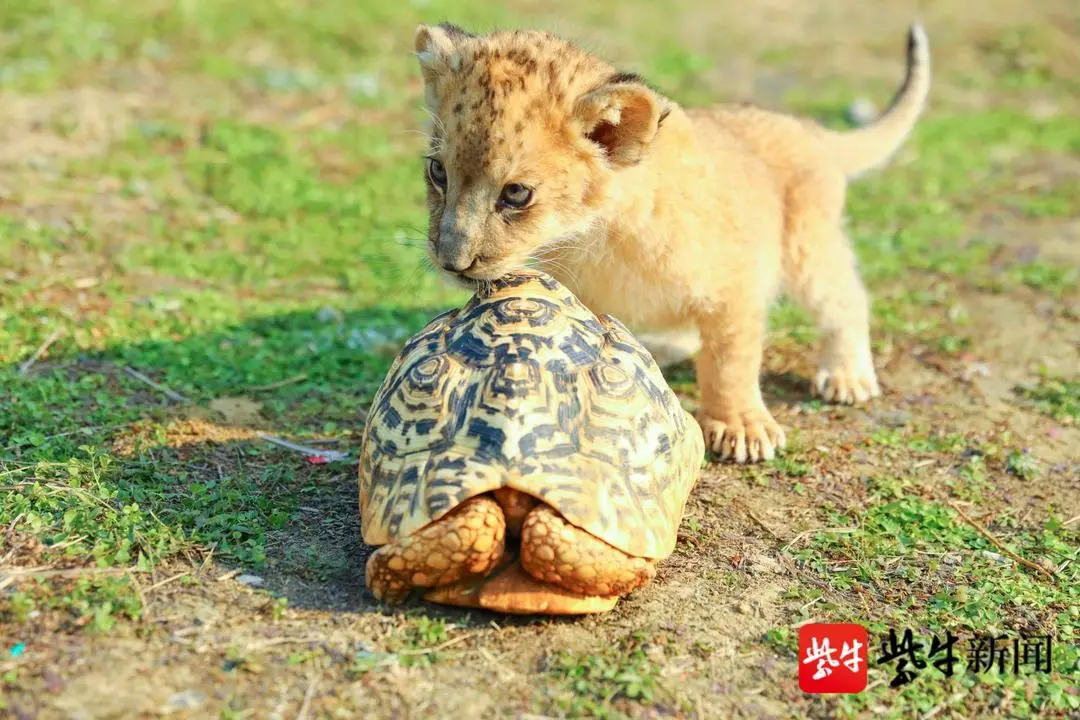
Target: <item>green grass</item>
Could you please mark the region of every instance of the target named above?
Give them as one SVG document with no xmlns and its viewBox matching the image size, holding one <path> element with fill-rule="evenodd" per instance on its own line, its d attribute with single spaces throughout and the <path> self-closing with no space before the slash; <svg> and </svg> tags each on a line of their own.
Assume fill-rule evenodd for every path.
<svg viewBox="0 0 1080 720">
<path fill-rule="evenodd" d="M 443 618 L 430 618 L 422 615 L 409 619 L 397 629 L 387 644 L 387 652 L 373 651 L 364 649 L 357 652 L 352 660 L 349 672 L 351 676 L 359 677 L 389 665 L 397 665 L 403 668 L 419 667 L 424 668 L 442 660 L 444 655 L 441 649 L 452 641 L 450 637 L 450 627 Z"/>
<path fill-rule="evenodd" d="M 1074 178 L 1055 183 L 1051 188 L 1040 188 L 1036 191 L 1014 196 L 1008 201 L 1008 206 L 1018 209 L 1027 217 L 1036 218 L 1068 218 L 1075 217 L 1080 207 L 1080 182 Z"/>
<path fill-rule="evenodd" d="M 571 717 L 625 718 L 630 707 L 651 706 L 660 688 L 659 675 L 660 669 L 646 654 L 642 646 L 642 638 L 631 635 L 601 652 L 588 654 L 571 652 L 558 652 L 550 662 L 549 672 L 564 685 L 570 697 L 559 702 L 560 709 Z"/>
<path fill-rule="evenodd" d="M 1080 423 L 1080 379 L 1070 379 L 1059 377 L 1044 372 L 1037 383 L 1019 386 L 1017 390 L 1018 394 L 1029 401 L 1043 413 L 1063 423 L 1075 424 Z"/>
<path fill-rule="evenodd" d="M 1076 78 L 1060 73 L 1060 68 L 1052 56 L 1055 49 L 1050 28 L 1033 24 L 1021 24 L 1007 29 L 988 41 L 983 43 L 981 49 L 988 57 L 991 65 L 996 72 L 1003 88 L 1021 90 L 1045 89 L 1057 86 L 1067 88 L 1075 86 Z"/>
<path fill-rule="evenodd" d="M 2 518 L 14 528 L 18 519 L 21 532 L 45 546 L 37 561 L 42 565 L 87 565 L 92 568 L 129 567 L 134 572 L 145 571 L 184 543 L 183 535 L 154 517 L 134 496 L 112 482 L 116 469 L 110 456 L 91 446 L 82 446 L 79 455 L 62 462 L 40 462 L 33 466 L 4 469 L 0 494 L 4 498 Z M 142 607 L 128 577 L 99 576 L 92 573 L 78 578 L 59 592 L 47 582 L 35 582 L 14 594 L 6 608 L 0 603 L 0 618 L 10 622 L 27 622 L 35 610 L 54 609 L 70 616 L 73 626 L 101 632 L 110 630 L 118 619 L 138 619 Z"/>
<path fill-rule="evenodd" d="M 1009 178 L 1010 158 L 1041 152 L 1080 153 L 1080 129 L 1065 117 L 1038 119 L 1012 110 L 994 110 L 975 113 L 938 113 L 925 119 L 917 128 L 908 147 L 902 154 L 917 158 L 917 163 L 897 166 L 852 188 L 848 208 L 865 278 L 870 282 L 895 278 L 915 269 L 949 276 L 977 277 L 992 272 L 985 263 L 1003 239 L 972 236 L 969 220 L 972 212 L 1000 193 L 1001 177 Z M 1026 197 L 1026 192 L 1014 190 L 1005 197 Z"/>
<path fill-rule="evenodd" d="M 881 482 L 871 488 L 871 503 L 854 515 L 837 513 L 828 521 L 831 527 L 858 528 L 854 532 L 818 534 L 808 546 L 793 553 L 804 569 L 825 585 L 828 602 L 815 604 L 817 622 L 858 622 L 867 626 L 872 636 L 870 682 L 885 680 L 869 691 L 840 699 L 839 708 L 851 713 L 884 704 L 898 717 L 901 708 L 927 713 L 935 707 L 981 707 L 1008 701 L 1016 717 L 1047 711 L 1073 711 L 1080 707 L 1080 698 L 1068 692 L 1071 677 L 1080 671 L 1080 656 L 1074 643 L 1080 620 L 1080 571 L 1074 565 L 1080 535 L 1053 519 L 1036 531 L 1022 531 L 1007 525 L 990 528 L 1018 555 L 1060 570 L 1054 583 L 1008 559 L 945 504 L 920 497 L 905 483 Z M 907 627 L 929 647 L 932 635 L 944 639 L 946 631 L 961 638 L 956 647 L 959 660 L 954 678 L 946 679 L 928 664 L 913 682 L 895 689 L 889 686 L 896 664 L 873 667 L 883 638 L 891 628 L 901 635 Z M 1047 676 L 988 673 L 976 674 L 970 667 L 969 640 L 986 635 L 1005 636 L 1009 639 L 1048 635 L 1054 638 L 1054 672 Z M 788 648 L 793 639 L 776 636 L 781 648 Z M 875 597 L 867 616 L 866 594 Z"/>
<path fill-rule="evenodd" d="M 450 639 L 449 629 L 444 619 L 421 616 L 409 621 L 404 627 L 399 629 L 388 648 L 397 655 L 397 660 L 404 668 L 416 665 L 424 666 L 440 660 L 439 648 Z"/>
<path fill-rule="evenodd" d="M 178 74 L 193 74 L 220 80 L 253 80 L 269 90 L 315 90 L 327 85 L 354 89 L 359 100 L 367 97 L 365 78 L 374 77 L 380 90 L 393 90 L 407 75 L 400 56 L 411 51 L 411 28 L 421 21 L 437 22 L 444 17 L 459 17 L 460 22 L 492 25 L 506 17 L 505 12 L 476 3 L 462 4 L 436 0 L 418 5 L 403 3 L 387 5 L 326 3 L 315 6 L 295 0 L 257 5 L 234 0 L 219 3 L 185 2 L 176 5 L 155 0 L 135 7 L 115 0 L 92 0 L 74 5 L 54 0 L 33 0 L 8 9 L 0 23 L 0 30 L 5 30 L 4 55 L 14 61 L 0 78 L 10 88 L 46 90 L 124 63 L 145 62 Z M 384 32 L 388 28 L 404 30 L 396 36 Z M 261 46 L 270 52 L 252 53 L 253 46 Z"/>
<path fill-rule="evenodd" d="M 107 100 L 97 109 L 124 127 L 98 153 L 46 156 L 4 170 L 0 220 L 0 535 L 16 553 L 7 561 L 65 572 L 0 588 L 0 625 L 19 636 L 47 632 L 71 642 L 152 635 L 140 588 L 149 570 L 210 558 L 227 566 L 335 586 L 355 579 L 353 460 L 321 465 L 239 432 L 243 424 L 210 409 L 214 400 L 243 397 L 256 405 L 262 430 L 355 453 L 365 409 L 401 341 L 464 294 L 443 284 L 426 266 L 420 96 L 411 43 L 414 24 L 449 19 L 480 29 L 525 22 L 515 8 L 467 3 L 149 2 L 27 0 L 0 12 L 0 90 L 13 100 L 45 101 L 83 85 L 132 89 L 146 104 L 131 118 Z M 1065 679 L 1078 658 L 1064 643 L 1080 626 L 1075 525 L 1018 526 L 1010 517 L 985 522 L 1014 552 L 1061 567 L 1054 585 L 1007 559 L 941 501 L 923 493 L 911 457 L 932 457 L 949 470 L 935 490 L 973 504 L 991 499 L 1001 483 L 1035 486 L 1048 470 L 1016 439 L 972 438 L 964 428 L 929 428 L 917 418 L 902 427 L 862 427 L 819 402 L 780 390 L 802 413 L 863 433 L 853 444 L 892 464 L 864 482 L 870 502 L 854 511 L 816 497 L 833 461 L 797 443 L 767 466 L 735 474 L 734 479 L 808 503 L 830 527 L 858 527 L 857 532 L 817 535 L 791 551 L 801 569 L 786 598 L 838 620 L 868 621 L 875 632 L 908 625 L 924 633 L 1048 628 L 1060 639 L 1059 674 L 1042 680 L 963 676 L 948 686 L 927 676 L 899 692 L 883 687 L 818 708 L 854 712 L 881 704 L 907 711 L 980 709 L 1006 700 L 1017 715 L 1077 709 Z M 863 275 L 874 292 L 874 343 L 903 353 L 919 348 L 955 358 L 980 346 L 964 304 L 971 292 L 1023 290 L 1041 300 L 1069 302 L 1077 295 L 1077 268 L 1043 259 L 1008 259 L 1009 238 L 980 223 L 986 212 L 1040 223 L 1073 217 L 1078 207 L 1075 181 L 1031 185 L 1023 177 L 1038 159 L 1080 154 L 1080 126 L 1067 114 L 1038 120 L 1021 108 L 961 109 L 945 105 L 922 120 L 893 167 L 853 184 L 847 211 Z M 677 694 L 640 635 L 606 629 L 591 649 L 551 650 L 535 671 L 541 694 L 570 716 L 622 717 L 671 707 Z M 390 664 L 438 671 L 457 661 L 457 624 L 411 614 L 383 639 L 345 652 L 349 678 L 373 682 Z M 681 42 L 676 30 L 644 26 L 622 47 L 652 83 L 686 103 L 710 100 L 718 60 Z M 1068 87 L 1034 30 L 1021 28 L 990 46 L 1008 88 L 1031 92 Z M 1080 421 L 1078 379 L 1046 375 L 1015 398 L 1064 425 Z M 800 353 L 820 338 L 808 315 L 785 300 L 769 317 L 773 338 Z M 838 124 L 854 87 L 829 84 L 796 105 Z M 76 109 L 45 113 L 44 132 L 61 145 L 85 145 Z M 687 524 L 703 553 L 730 539 L 727 525 L 705 515 Z M 722 558 L 701 573 L 713 586 L 738 593 L 751 583 Z M 223 662 L 255 675 L 268 670 L 256 654 L 234 647 Z M 598 27 L 614 11 L 604 4 L 573 9 L 576 21 Z M 768 64 L 798 65 L 799 51 L 779 46 L 761 51 Z M 697 392 L 689 366 L 670 373 L 671 386 L 691 397 Z M 289 650 L 289 667 L 323 663 L 323 650 Z M 11 691 L 27 678 L 0 655 L 1 685 Z M 776 627 L 757 646 L 790 651 L 791 633 Z M 184 397 L 180 402 L 133 376 L 129 368 Z M 269 611 L 275 624 L 286 614 L 288 598 L 277 598 Z M 763 692 L 785 698 L 781 682 Z M 169 93 L 144 78 L 167 79 Z M 48 340 L 46 354 L 21 369 Z"/>
<path fill-rule="evenodd" d="M 1008 281 L 1024 285 L 1032 289 L 1044 292 L 1056 297 L 1068 293 L 1075 292 L 1080 282 L 1080 268 L 1040 261 L 1015 264 L 1009 269 Z"/>
<path fill-rule="evenodd" d="M 64 555 L 107 567 L 157 563 L 187 542 L 216 547 L 217 557 L 255 568 L 266 567 L 267 535 L 294 521 L 298 496 L 310 484 L 284 455 L 256 444 L 232 447 L 229 474 L 211 480 L 190 469 L 164 439 L 172 404 L 121 370 L 132 366 L 202 406 L 223 395 L 258 395 L 267 421 L 299 435 L 347 438 L 389 362 L 389 349 L 455 296 L 419 268 L 419 253 L 407 240 L 423 222 L 416 169 L 379 129 L 351 127 L 330 138 L 299 137 L 283 130 L 226 120 L 212 124 L 198 147 L 177 149 L 168 126 L 135 128 L 107 157 L 74 164 L 73 173 L 107 173 L 127 183 L 184 183 L 195 195 L 162 198 L 173 220 L 151 220 L 147 234 L 128 240 L 123 258 L 73 274 L 98 273 L 107 279 L 92 289 L 107 312 L 61 313 L 38 275 L 41 267 L 73 255 L 56 233 L 37 228 L 24 243 L 26 225 L 9 225 L 0 242 L 27 274 L 27 281 L 3 288 L 6 369 L 0 370 L 0 390 L 12 400 L 0 423 L 7 459 L 2 480 L 7 498 L 0 525 L 20 520 L 48 545 L 68 543 Z M 967 181 L 990 168 L 964 154 L 968 135 L 1019 149 L 1070 149 L 1080 146 L 1073 127 L 993 114 L 934 119 L 915 138 L 920 171 L 903 169 L 854 190 L 850 206 L 865 273 L 872 283 L 895 279 L 915 270 L 948 276 L 977 275 L 995 245 L 972 240 L 961 248 Z M 42 583 L 16 597 L 9 616 L 17 622 L 38 606 L 65 607 L 93 630 L 109 630 L 117 619 L 138 619 L 140 603 L 127 578 L 90 579 L 53 597 Z M 966 347 L 947 295 L 909 291 L 876 302 L 876 318 L 885 332 L 900 337 L 941 335 L 941 348 L 954 353 Z M 650 685 L 618 679 L 638 676 L 598 656 L 560 670 L 583 691 L 570 707 L 592 711 L 620 693 L 647 693 Z M 102 447 L 134 420 L 150 421 L 150 455 L 117 464 Z M 322 179 L 313 144 L 320 142 L 372 164 L 372 170 L 343 182 Z M 1030 263 L 1011 270 L 1022 283 L 1056 294 L 1069 289 L 1069 270 Z M 804 312 L 782 304 L 771 320 L 775 329 L 801 344 L 817 337 Z M 1069 417 L 1073 385 L 1049 383 L 1029 396 L 1059 419 Z M 15 368 L 53 330 L 63 330 L 47 365 L 24 377 Z M 76 227 L 85 252 L 105 251 L 113 241 L 87 214 Z M 803 477 L 810 467 L 786 456 L 775 467 L 784 476 Z M 231 210 L 241 221 L 205 220 L 210 202 Z M 138 273 L 168 281 L 145 294 Z M 260 394 L 251 390 L 301 376 L 302 381 Z M 316 566 L 317 551 L 299 565 Z M 1016 463 L 1016 474 L 1027 476 L 1027 465 Z M 75 252 L 75 264 L 89 260 Z"/>
</svg>

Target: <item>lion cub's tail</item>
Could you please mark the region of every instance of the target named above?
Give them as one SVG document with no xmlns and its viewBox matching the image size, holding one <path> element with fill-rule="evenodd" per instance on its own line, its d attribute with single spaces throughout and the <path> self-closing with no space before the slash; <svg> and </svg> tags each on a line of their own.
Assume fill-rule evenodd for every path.
<svg viewBox="0 0 1080 720">
<path fill-rule="evenodd" d="M 928 37 L 920 24 L 916 23 L 909 28 L 907 48 L 907 66 L 904 80 L 887 109 L 872 123 L 855 131 L 841 132 L 825 131 L 825 143 L 834 153 L 848 177 L 855 177 L 885 164 L 900 147 L 908 135 L 925 105 L 930 86 L 930 58 Z"/>
</svg>

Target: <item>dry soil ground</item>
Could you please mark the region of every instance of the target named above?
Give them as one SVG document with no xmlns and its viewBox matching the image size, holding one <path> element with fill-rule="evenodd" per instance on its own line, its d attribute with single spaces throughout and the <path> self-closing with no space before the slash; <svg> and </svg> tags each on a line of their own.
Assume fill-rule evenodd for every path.
<svg viewBox="0 0 1080 720">
<path fill-rule="evenodd" d="M 203 3 L 27 0 L 0 10 L 0 594 L 0 717 L 703 717 L 1080 717 L 1077 634 L 1080 623 L 1080 102 L 1080 5 L 1063 0 L 924 3 L 792 2 L 513 2 L 495 9 L 480 1 Z M 518 25 L 555 29 L 621 62 L 686 104 L 739 98 L 810 113 L 839 126 L 852 99 L 886 102 L 901 74 L 904 29 L 918 15 L 932 38 L 934 81 L 931 108 L 893 165 L 852 189 L 849 223 L 875 300 L 874 339 L 885 396 L 865 408 L 831 408 L 807 397 L 817 337 L 803 315 L 782 303 L 775 311 L 763 387 L 793 446 L 776 462 L 748 469 L 710 463 L 689 503 L 677 550 L 652 583 L 605 616 L 571 620 L 511 618 L 428 607 L 381 608 L 364 589 L 353 461 L 367 403 L 401 340 L 459 297 L 420 265 L 423 217 L 418 73 L 409 54 L 414 23 L 449 19 L 477 30 Z M 948 679 L 930 662 L 906 685 L 891 688 L 896 663 L 872 666 L 864 693 L 828 698 L 801 693 L 797 679 L 797 627 L 809 621 L 864 623 L 873 633 L 872 663 L 888 630 L 911 628 L 924 643 L 952 631 L 961 663 Z M 1053 670 L 976 671 L 968 642 L 988 636 L 1053 639 Z M 263 440 L 261 432 L 354 455 L 325 465 Z M 695 401 L 692 372 L 678 367 L 669 378 L 691 408 Z"/>
</svg>

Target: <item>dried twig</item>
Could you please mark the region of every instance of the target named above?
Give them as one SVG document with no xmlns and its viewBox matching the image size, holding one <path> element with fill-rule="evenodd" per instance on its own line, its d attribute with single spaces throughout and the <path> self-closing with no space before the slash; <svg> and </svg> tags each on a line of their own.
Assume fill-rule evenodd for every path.
<svg viewBox="0 0 1080 720">
<path fill-rule="evenodd" d="M 261 432 L 259 435 L 262 439 L 290 450 L 312 456 L 316 455 L 324 457 L 332 461 L 343 460 L 348 457 L 348 453 L 331 450 L 321 450 L 293 443 Z"/>
<path fill-rule="evenodd" d="M 1054 583 L 1058 580 L 1055 572 L 1023 558 L 1011 550 L 996 538 L 985 528 L 961 510 L 955 502 L 949 502 L 950 506 L 961 518 L 1005 555 L 1021 565 L 1046 576 Z"/>
<path fill-rule="evenodd" d="M 37 568 L 33 568 L 22 571 L 14 571 L 0 578 L 0 590 L 2 590 L 16 581 L 17 578 L 22 575 L 27 574 L 32 570 L 45 570 L 44 566 Z"/>
<path fill-rule="evenodd" d="M 849 527 L 826 528 L 804 531 L 799 533 L 778 552 L 784 553 L 800 541 L 805 538 L 817 533 L 826 534 L 847 534 L 855 532 L 859 530 L 861 526 Z"/>
<path fill-rule="evenodd" d="M 53 343 L 63 335 L 63 329 L 58 329 L 53 331 L 26 361 L 19 367 L 19 374 L 24 375 L 29 371 L 36 362 L 48 349 Z"/>
<path fill-rule="evenodd" d="M 466 633 L 459 636 L 434 647 L 428 648 L 398 651 L 396 654 L 409 656 L 414 655 L 421 655 L 437 653 L 451 646 L 471 638 L 478 634 L 476 633 Z"/>
<path fill-rule="evenodd" d="M 202 575 L 206 570 L 213 557 L 215 550 L 216 550 L 217 542 L 215 542 L 209 549 L 198 571 L 197 575 Z"/>
<path fill-rule="evenodd" d="M 320 636 L 304 636 L 300 637 L 286 637 L 274 638 L 257 642 L 249 643 L 246 648 L 248 652 L 255 650 L 279 645 L 292 644 L 311 644 L 321 642 L 325 639 Z"/>
<path fill-rule="evenodd" d="M 1063 527 L 1067 527 L 1075 522 L 1080 521 L 1080 514 L 1071 518 L 1063 523 Z"/>
<path fill-rule="evenodd" d="M 55 553 L 62 549 L 73 545 L 77 545 L 87 539 L 87 535 L 80 535 L 78 536 L 71 537 L 64 541 L 49 546 L 49 550 Z"/>
<path fill-rule="evenodd" d="M 10 539 L 14 532 L 16 525 L 23 519 L 25 515 L 24 513 L 19 513 L 10 524 L 5 532 L 3 546 L 9 546 Z M 11 548 L 11 550 L 2 557 L 3 562 L 15 552 L 15 548 Z"/>
<path fill-rule="evenodd" d="M 297 720 L 305 720 L 318 683 L 318 677 L 313 677 L 310 682 L 308 687 L 305 693 L 301 707 L 297 716 Z"/>
<path fill-rule="evenodd" d="M 275 389 L 306 380 L 309 376 L 305 374 L 301 374 L 276 382 L 268 384 L 250 387 L 249 390 L 254 392 L 257 391 L 265 391 Z"/>
<path fill-rule="evenodd" d="M 156 382 L 147 376 L 129 366 L 125 366 L 124 371 L 134 378 L 161 392 L 171 399 L 177 402 L 184 403 L 188 402 L 187 398 L 167 387 Z"/>
<path fill-rule="evenodd" d="M 152 585 L 145 590 L 145 593 L 148 594 L 154 590 L 174 581 L 188 576 L 191 573 L 185 572 L 180 572 L 164 580 L 158 582 Z"/>
<path fill-rule="evenodd" d="M 776 540 L 780 541 L 784 540 L 778 534 L 755 514 L 744 501 L 739 498 L 733 498 L 733 504 L 741 508 L 746 515 L 756 524 L 764 530 Z"/>
<path fill-rule="evenodd" d="M 151 615 L 150 606 L 142 587 L 135 575 L 134 569 L 127 573 L 129 580 L 134 587 L 140 599 L 141 611 L 141 618 L 144 620 L 151 620 Z"/>
</svg>

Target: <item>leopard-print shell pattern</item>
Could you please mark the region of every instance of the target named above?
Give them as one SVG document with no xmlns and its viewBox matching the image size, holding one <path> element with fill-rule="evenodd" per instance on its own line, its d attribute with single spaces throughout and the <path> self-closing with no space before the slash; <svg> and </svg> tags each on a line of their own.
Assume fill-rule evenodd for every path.
<svg viewBox="0 0 1080 720">
<path fill-rule="evenodd" d="M 439 315 L 405 344 L 373 400 L 362 439 L 359 468 L 362 533 L 367 544 L 380 545 L 415 532 L 469 498 L 505 486 L 535 496 L 561 513 L 567 521 L 631 555 L 662 559 L 672 552 L 687 497 L 696 481 L 704 456 L 703 438 L 697 422 L 682 407 L 650 354 L 619 321 L 609 316 L 595 316 L 557 281 L 539 272 L 525 271 L 485 285 L 464 307 Z"/>
</svg>

